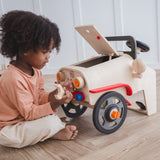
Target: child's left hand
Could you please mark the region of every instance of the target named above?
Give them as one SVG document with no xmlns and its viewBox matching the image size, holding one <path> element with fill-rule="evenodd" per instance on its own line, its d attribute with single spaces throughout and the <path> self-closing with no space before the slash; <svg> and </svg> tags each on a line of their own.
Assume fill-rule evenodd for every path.
<svg viewBox="0 0 160 160">
<path fill-rule="evenodd" d="M 66 90 L 64 89 L 71 91 L 69 92 L 74 92 L 76 89 L 71 81 L 69 81 L 64 84 L 63 85 L 63 89 Z"/>
<path fill-rule="evenodd" d="M 57 98 L 58 90 L 59 89 L 53 90 L 55 91 L 50 92 L 48 99 L 48 100 L 50 103 L 53 110 L 54 110 L 60 106 L 60 105 L 64 104 L 68 104 L 73 98 L 73 96 L 71 92 L 65 88 L 63 88 L 64 90 L 64 94 L 60 97 L 58 96 Z"/>
</svg>

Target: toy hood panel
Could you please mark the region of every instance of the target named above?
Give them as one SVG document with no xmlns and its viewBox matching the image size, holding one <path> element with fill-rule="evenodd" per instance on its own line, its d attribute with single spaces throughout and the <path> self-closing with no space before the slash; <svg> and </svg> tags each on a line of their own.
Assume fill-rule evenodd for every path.
<svg viewBox="0 0 160 160">
<path fill-rule="evenodd" d="M 119 55 L 112 47 L 106 38 L 98 31 L 94 25 L 90 25 L 86 26 L 79 26 L 74 28 L 79 32 L 79 33 L 92 47 L 98 54 L 106 55 L 108 56 Z"/>
</svg>

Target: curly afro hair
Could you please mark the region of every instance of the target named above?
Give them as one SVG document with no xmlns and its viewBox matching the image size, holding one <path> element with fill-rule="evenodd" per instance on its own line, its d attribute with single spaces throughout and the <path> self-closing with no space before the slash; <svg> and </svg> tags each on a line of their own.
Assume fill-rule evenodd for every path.
<svg viewBox="0 0 160 160">
<path fill-rule="evenodd" d="M 1 54 L 9 58 L 13 59 L 14 57 L 18 58 L 20 54 L 21 55 L 30 50 L 34 50 L 35 51 L 40 48 L 48 50 L 52 38 L 54 42 L 54 44 L 53 48 L 57 48 L 56 49 L 58 52 L 61 40 L 59 32 L 57 25 L 46 18 L 28 11 L 22 11 L 14 10 L 16 11 L 11 11 L 6 14 L 3 15 L 0 19 L 0 32 L 1 32 L 0 36 L 1 46 L 1 51 L 0 49 Z"/>
</svg>

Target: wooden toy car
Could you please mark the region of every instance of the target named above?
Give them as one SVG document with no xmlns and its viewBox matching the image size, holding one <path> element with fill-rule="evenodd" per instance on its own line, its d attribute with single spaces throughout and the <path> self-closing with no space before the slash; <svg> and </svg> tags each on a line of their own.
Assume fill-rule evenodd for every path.
<svg viewBox="0 0 160 160">
<path fill-rule="evenodd" d="M 58 83 L 62 85 L 68 81 L 72 81 L 74 85 L 77 90 L 73 94 L 73 100 L 68 104 L 61 105 L 66 115 L 73 118 L 82 115 L 86 111 L 87 107 L 93 108 L 93 122 L 95 126 L 100 132 L 109 134 L 117 130 L 123 123 L 126 117 L 127 113 L 127 106 L 131 105 L 128 99 L 128 97 L 142 90 L 145 101 L 145 103 L 136 100 L 136 102 L 144 112 L 148 115 L 156 113 L 156 74 L 154 70 L 144 64 L 142 60 L 136 59 L 137 55 L 137 46 L 142 52 L 149 50 L 149 47 L 145 44 L 139 41 L 135 41 L 133 37 L 129 36 L 107 37 L 103 37 L 98 30 L 94 26 L 90 25 L 91 26 L 84 26 L 76 27 L 76 29 L 86 40 L 100 55 L 69 66 L 64 67 L 59 70 L 57 74 L 57 79 Z M 108 41 L 127 41 L 127 46 L 131 47 L 131 51 L 127 51 L 122 53 L 115 51 L 111 46 Z"/>
</svg>

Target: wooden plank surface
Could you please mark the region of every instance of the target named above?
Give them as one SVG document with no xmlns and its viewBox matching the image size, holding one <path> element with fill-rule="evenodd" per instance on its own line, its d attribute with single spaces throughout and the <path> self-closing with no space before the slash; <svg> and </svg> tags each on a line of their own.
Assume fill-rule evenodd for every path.
<svg viewBox="0 0 160 160">
<path fill-rule="evenodd" d="M 21 149 L 16 149 L 0 146 L 0 160 L 45 160 L 90 160 L 88 159 L 96 160 L 134 160 L 152 160 L 150 159 L 159 160 L 160 158 L 160 104 L 159 100 L 160 96 L 160 69 L 157 72 L 157 93 L 158 113 L 151 116 L 147 116 L 139 113 L 128 110 L 127 118 L 121 128 L 116 132 L 112 134 L 108 135 L 103 134 L 97 131 L 94 126 L 92 120 L 92 109 L 88 108 L 87 110 L 81 117 L 71 120 L 70 123 L 76 125 L 79 131 L 78 137 L 75 140 L 71 141 L 47 140 L 41 143 Z M 45 77 L 45 87 L 48 91 L 54 89 L 54 83 L 55 75 L 49 75 Z M 63 114 L 62 112 L 59 113 Z"/>
</svg>

